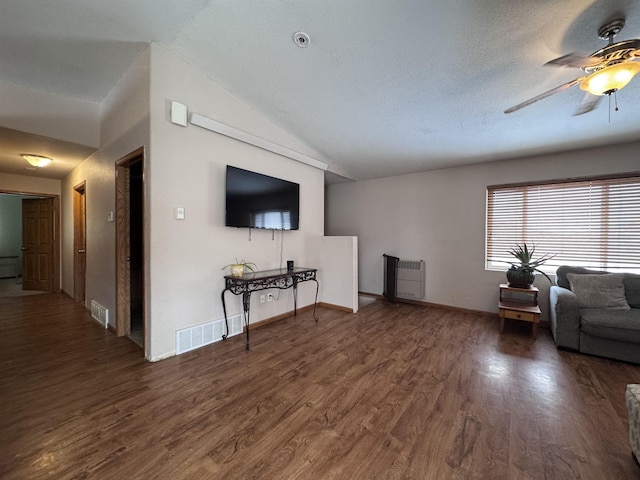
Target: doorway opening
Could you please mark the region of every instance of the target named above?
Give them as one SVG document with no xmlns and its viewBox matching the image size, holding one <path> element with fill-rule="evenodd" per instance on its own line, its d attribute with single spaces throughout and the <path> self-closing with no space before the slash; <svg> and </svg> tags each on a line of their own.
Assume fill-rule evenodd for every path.
<svg viewBox="0 0 640 480">
<path fill-rule="evenodd" d="M 74 237 L 73 241 L 74 247 L 74 301 L 80 303 L 85 304 L 86 279 L 86 198 L 86 182 L 83 181 L 73 188 L 73 213 Z"/>
<path fill-rule="evenodd" d="M 60 245 L 59 238 L 60 224 L 59 209 L 60 201 L 57 195 L 42 194 L 38 192 L 12 191 L 2 189 L 0 193 L 0 263 L 0 296 L 20 296 L 39 293 L 58 292 L 60 288 Z M 24 201 L 29 201 L 25 207 Z"/>
<path fill-rule="evenodd" d="M 118 336 L 127 336 L 144 349 L 146 333 L 145 294 L 144 196 L 144 150 L 140 148 L 116 163 L 116 243 L 117 247 L 116 272 L 117 281 L 116 290 L 116 332 Z"/>
</svg>

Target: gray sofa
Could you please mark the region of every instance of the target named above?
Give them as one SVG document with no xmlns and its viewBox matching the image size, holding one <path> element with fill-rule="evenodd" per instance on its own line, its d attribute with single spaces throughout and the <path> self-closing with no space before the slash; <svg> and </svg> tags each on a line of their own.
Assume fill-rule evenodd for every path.
<svg viewBox="0 0 640 480">
<path fill-rule="evenodd" d="M 628 274 L 613 274 L 609 272 L 595 271 L 579 267 L 563 266 L 558 268 L 556 281 L 557 285 L 550 288 L 550 327 L 557 346 L 599 356 L 640 364 L 640 275 Z"/>
</svg>

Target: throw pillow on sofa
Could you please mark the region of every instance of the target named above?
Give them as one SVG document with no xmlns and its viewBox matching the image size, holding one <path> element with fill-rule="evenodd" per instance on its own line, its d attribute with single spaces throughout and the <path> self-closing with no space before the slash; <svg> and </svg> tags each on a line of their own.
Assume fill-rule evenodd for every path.
<svg viewBox="0 0 640 480">
<path fill-rule="evenodd" d="M 623 282 L 625 287 L 625 295 L 629 304 L 630 308 L 640 308 L 640 275 L 636 274 L 626 274 Z"/>
<path fill-rule="evenodd" d="M 622 310 L 631 310 L 625 296 L 624 279 L 624 274 L 580 274 L 568 273 L 567 277 L 569 281 L 571 289 L 575 294 L 581 308 L 600 308 Z"/>
<path fill-rule="evenodd" d="M 600 271 L 589 269 L 583 267 L 571 266 L 564 265 L 559 267 L 556 272 L 556 282 L 558 286 L 568 289 L 570 289 L 570 285 L 567 276 L 569 273 L 576 274 L 607 274 L 612 273 L 607 271 Z"/>
</svg>

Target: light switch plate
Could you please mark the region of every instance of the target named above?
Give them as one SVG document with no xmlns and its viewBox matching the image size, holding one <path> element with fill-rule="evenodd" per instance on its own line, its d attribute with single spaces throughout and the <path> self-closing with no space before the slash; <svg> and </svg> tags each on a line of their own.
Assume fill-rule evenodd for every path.
<svg viewBox="0 0 640 480">
<path fill-rule="evenodd" d="M 184 220 L 185 218 L 185 211 L 184 207 L 175 207 L 174 211 L 174 215 L 175 219 L 180 220 Z"/>
</svg>

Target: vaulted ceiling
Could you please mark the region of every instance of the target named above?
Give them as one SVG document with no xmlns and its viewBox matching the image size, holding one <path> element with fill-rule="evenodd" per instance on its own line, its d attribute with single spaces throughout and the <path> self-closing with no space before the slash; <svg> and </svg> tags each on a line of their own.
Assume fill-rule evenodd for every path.
<svg viewBox="0 0 640 480">
<path fill-rule="evenodd" d="M 543 67 L 543 63 L 572 51 L 590 54 L 607 44 L 596 35 L 600 25 L 613 18 L 626 18 L 626 25 L 615 41 L 640 37 L 640 2 L 635 0 L 541 0 L 534 2 L 506 0 L 379 0 L 239 1 L 217 0 L 3 0 L 0 6 L 0 82 L 100 103 L 149 41 L 163 45 L 206 73 L 209 77 L 316 151 L 320 159 L 341 168 L 357 179 L 395 175 L 445 167 L 596 146 L 640 139 L 640 75 L 616 95 L 619 111 L 609 111 L 607 96 L 593 112 L 572 116 L 584 94 L 577 85 L 508 115 L 503 110 L 584 74 L 580 69 Z M 0 171 L 8 171 L 9 159 L 4 130 L 0 132 Z M 295 32 L 305 32 L 311 40 L 302 49 L 293 42 Z M 16 128 L 0 112 L 1 127 Z M 75 159 L 89 155 L 76 145 Z"/>
</svg>

